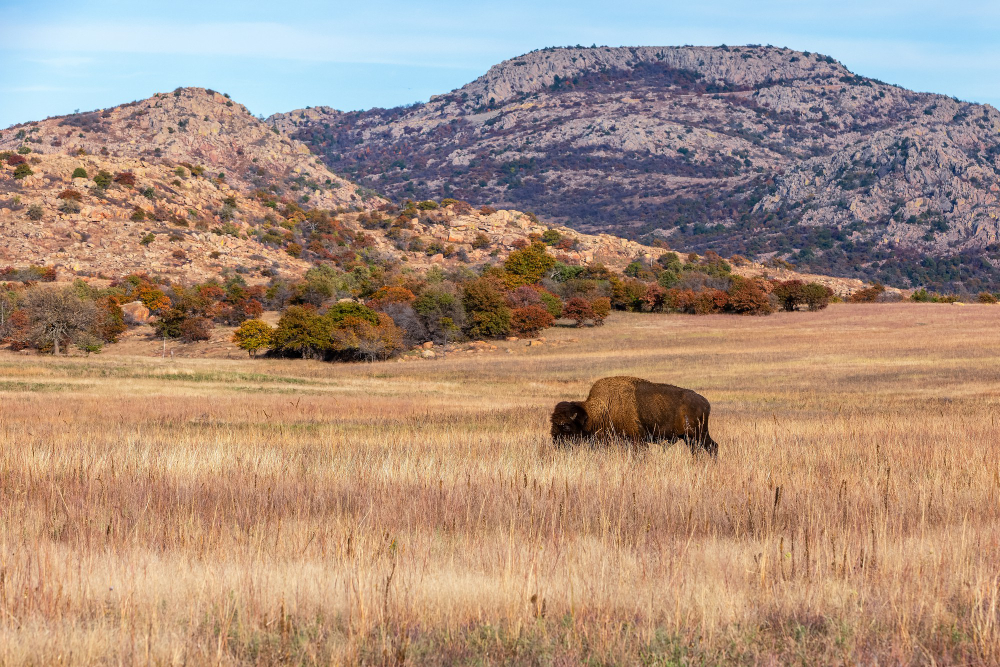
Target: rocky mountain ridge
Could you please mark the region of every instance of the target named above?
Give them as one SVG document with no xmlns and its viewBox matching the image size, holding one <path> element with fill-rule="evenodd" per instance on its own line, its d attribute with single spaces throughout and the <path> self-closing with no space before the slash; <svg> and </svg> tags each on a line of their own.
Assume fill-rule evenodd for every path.
<svg viewBox="0 0 1000 667">
<path fill-rule="evenodd" d="M 776 255 L 812 271 L 946 289 L 1000 288 L 1000 175 L 1000 114 L 992 107 L 909 90 L 856 75 L 828 56 L 777 47 L 714 47 L 568 48 L 539 50 L 501 63 L 464 87 L 414 106 L 343 113 L 321 106 L 272 116 L 267 123 L 311 146 L 337 172 L 397 200 L 450 197 L 533 212 L 541 218 L 587 232 L 602 231 L 644 240 L 663 239 L 678 249 L 742 254 L 765 260 Z"/>
<path fill-rule="evenodd" d="M 421 271 L 431 267 L 479 266 L 503 261 L 510 252 L 545 236 L 555 257 L 568 264 L 600 263 L 619 271 L 635 260 L 652 264 L 665 250 L 608 234 L 587 234 L 514 210 L 476 209 L 462 201 L 424 202 L 401 208 L 331 173 L 302 143 L 279 135 L 224 95 L 201 89 L 181 89 L 120 107 L 24 124 L 0 131 L 0 268 L 52 267 L 65 280 L 80 276 L 114 277 L 138 271 L 182 281 L 201 281 L 235 271 L 254 284 L 276 277 L 299 277 L 314 263 L 331 262 L 347 270 L 360 261 L 386 265 L 399 262 Z M 738 274 L 795 277 L 784 269 L 747 262 L 735 267 Z M 860 288 L 861 282 L 802 275 L 830 286 L 840 294 Z"/>
</svg>

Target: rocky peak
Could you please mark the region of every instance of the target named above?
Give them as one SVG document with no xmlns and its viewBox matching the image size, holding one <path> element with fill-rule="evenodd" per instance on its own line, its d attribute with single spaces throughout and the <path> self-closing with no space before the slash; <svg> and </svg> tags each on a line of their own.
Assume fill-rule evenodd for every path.
<svg viewBox="0 0 1000 667">
<path fill-rule="evenodd" d="M 766 82 L 817 81 L 851 75 L 849 71 L 831 57 L 781 48 L 755 46 L 683 47 L 579 47 L 542 49 L 496 64 L 485 74 L 455 92 L 475 105 L 501 104 L 521 94 L 529 94 L 552 87 L 559 80 L 570 80 L 586 73 L 616 71 L 627 74 L 646 64 L 696 73 L 712 84 L 749 88 L 758 86 Z"/>
</svg>

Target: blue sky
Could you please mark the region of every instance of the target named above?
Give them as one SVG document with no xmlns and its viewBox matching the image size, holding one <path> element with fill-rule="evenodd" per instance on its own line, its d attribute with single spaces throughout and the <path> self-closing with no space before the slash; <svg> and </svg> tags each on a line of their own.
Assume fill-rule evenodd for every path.
<svg viewBox="0 0 1000 667">
<path fill-rule="evenodd" d="M 771 44 L 832 55 L 855 72 L 914 89 L 1000 105 L 1000 3 L 981 1 L 880 0 L 827 2 L 772 0 L 673 1 L 507 0 L 503 2 L 354 0 L 347 2 L 241 0 L 237 1 L 0 0 L 0 126 L 140 99 L 184 85 L 203 86 L 226 92 L 258 114 L 326 104 L 344 110 L 420 102 L 469 82 L 497 62 L 537 48 L 555 45 Z"/>
</svg>

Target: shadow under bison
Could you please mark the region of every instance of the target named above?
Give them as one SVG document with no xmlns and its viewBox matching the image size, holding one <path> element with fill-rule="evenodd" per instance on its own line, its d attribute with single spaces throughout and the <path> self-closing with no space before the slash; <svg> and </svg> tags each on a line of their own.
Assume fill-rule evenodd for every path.
<svg viewBox="0 0 1000 667">
<path fill-rule="evenodd" d="M 592 387 L 586 401 L 565 401 L 557 404 L 551 417 L 551 434 L 556 445 L 566 444 L 579 439 L 607 440 L 621 438 L 637 443 L 685 440 L 693 453 L 700 449 L 717 456 L 718 445 L 709 435 L 708 424 L 711 407 L 707 399 L 693 391 L 667 384 L 653 383 L 636 377 L 618 376 L 598 380 Z"/>
</svg>

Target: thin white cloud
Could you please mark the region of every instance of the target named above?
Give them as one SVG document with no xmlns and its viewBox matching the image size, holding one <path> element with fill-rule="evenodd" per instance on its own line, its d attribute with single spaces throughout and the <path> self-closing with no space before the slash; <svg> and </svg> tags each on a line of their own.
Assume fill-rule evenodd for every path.
<svg viewBox="0 0 1000 667">
<path fill-rule="evenodd" d="M 91 57 L 81 56 L 64 56 L 60 57 L 40 58 L 26 58 L 25 60 L 29 62 L 36 63 L 55 69 L 74 69 L 94 63 L 95 59 Z"/>
<path fill-rule="evenodd" d="M 126 53 L 253 57 L 324 62 L 355 62 L 385 64 L 426 65 L 441 67 L 464 67 L 455 58 L 465 54 L 483 52 L 491 41 L 478 37 L 450 34 L 426 34 L 410 39 L 376 38 L 341 25 L 318 25 L 305 28 L 270 22 L 230 22 L 188 24 L 164 22 L 94 22 L 81 24 L 25 24 L 12 26 L 8 33 L 6 48 L 55 53 L 73 53 L 66 61 L 83 58 L 74 54 L 101 53 Z"/>
</svg>

